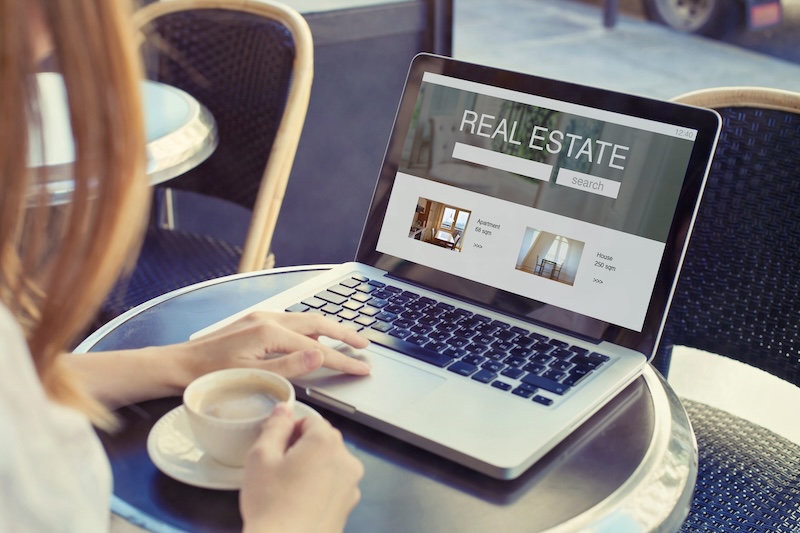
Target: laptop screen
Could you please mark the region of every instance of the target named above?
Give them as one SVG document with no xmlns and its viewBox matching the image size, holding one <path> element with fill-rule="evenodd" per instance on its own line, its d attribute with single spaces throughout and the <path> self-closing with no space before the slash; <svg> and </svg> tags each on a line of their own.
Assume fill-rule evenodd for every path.
<svg viewBox="0 0 800 533">
<path fill-rule="evenodd" d="M 609 340 L 651 354 L 661 327 L 670 292 L 718 132 L 718 117 L 713 112 L 459 62 L 423 54 L 414 59 L 356 259 L 388 271 L 393 276 L 534 322 L 596 340 Z"/>
</svg>

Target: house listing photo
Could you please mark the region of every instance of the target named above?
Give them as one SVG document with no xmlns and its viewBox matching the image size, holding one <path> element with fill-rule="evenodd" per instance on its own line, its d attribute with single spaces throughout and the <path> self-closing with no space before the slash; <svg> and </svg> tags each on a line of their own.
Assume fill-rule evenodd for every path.
<svg viewBox="0 0 800 533">
<path fill-rule="evenodd" d="M 451 250 L 460 252 L 462 248 L 464 231 L 470 218 L 471 212 L 458 207 L 420 197 L 417 202 L 409 233 L 410 238 Z"/>
<path fill-rule="evenodd" d="M 525 233 L 519 253 L 516 265 L 517 270 L 569 285 L 573 286 L 585 243 L 574 239 L 528 227 Z"/>
</svg>

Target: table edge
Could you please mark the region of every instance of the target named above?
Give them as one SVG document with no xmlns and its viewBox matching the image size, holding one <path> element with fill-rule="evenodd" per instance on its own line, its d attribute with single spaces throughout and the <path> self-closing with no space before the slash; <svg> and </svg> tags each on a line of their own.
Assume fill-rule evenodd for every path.
<svg viewBox="0 0 800 533">
<path fill-rule="evenodd" d="M 677 531 L 688 515 L 696 483 L 698 459 L 697 443 L 687 414 L 677 395 L 668 385 L 665 380 L 651 365 L 647 365 L 642 375 L 651 393 L 655 417 L 653 437 L 645 455 L 636 471 L 606 499 L 578 516 L 545 532 L 548 533 L 585 532 L 650 531 Z"/>
</svg>

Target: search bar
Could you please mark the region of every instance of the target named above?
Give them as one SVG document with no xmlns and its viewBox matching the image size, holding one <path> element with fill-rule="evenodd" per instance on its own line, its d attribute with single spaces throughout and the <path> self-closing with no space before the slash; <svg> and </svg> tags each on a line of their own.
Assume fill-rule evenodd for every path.
<svg viewBox="0 0 800 533">
<path fill-rule="evenodd" d="M 611 198 L 617 199 L 621 183 L 619 182 L 563 168 L 560 168 L 555 182 L 560 185 Z"/>
<path fill-rule="evenodd" d="M 552 173 L 552 165 L 529 160 L 462 143 L 456 142 L 453 151 L 453 158 L 521 175 L 543 181 L 549 181 Z"/>
</svg>

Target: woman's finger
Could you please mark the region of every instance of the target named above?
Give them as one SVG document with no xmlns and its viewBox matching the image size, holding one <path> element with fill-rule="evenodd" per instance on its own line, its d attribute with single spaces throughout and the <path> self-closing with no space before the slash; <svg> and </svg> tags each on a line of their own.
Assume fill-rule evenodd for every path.
<svg viewBox="0 0 800 533">
<path fill-rule="evenodd" d="M 364 348 L 369 345 L 369 341 L 364 337 L 358 334 L 354 329 L 317 314 L 301 313 L 277 313 L 270 316 L 283 325 L 303 335 L 316 338 L 322 336 L 341 341 L 356 348 Z"/>
<path fill-rule="evenodd" d="M 281 402 L 275 406 L 272 413 L 268 419 L 264 422 L 262 431 L 251 450 L 250 454 L 258 454 L 262 460 L 273 461 L 278 461 L 283 457 L 290 444 L 295 427 L 294 415 L 292 409 L 285 403 Z"/>
<path fill-rule="evenodd" d="M 319 368 L 324 365 L 324 357 L 322 351 L 318 349 L 308 349 L 297 351 L 284 355 L 269 359 L 264 360 L 263 363 L 258 365 L 259 367 L 279 374 L 287 378 L 302 376 Z"/>
<path fill-rule="evenodd" d="M 370 373 L 371 367 L 366 361 L 349 356 L 306 335 L 291 328 L 291 325 L 283 325 L 284 329 L 279 339 L 278 334 L 270 335 L 274 346 L 273 353 L 284 354 L 292 354 L 300 351 L 307 352 L 305 356 L 307 364 L 311 357 L 310 350 L 319 350 L 323 357 L 322 365 L 331 369 L 357 375 L 364 375 Z M 311 371 L 317 367 L 313 367 L 305 372 Z M 298 369 L 298 366 L 293 366 L 292 369 Z"/>
</svg>

